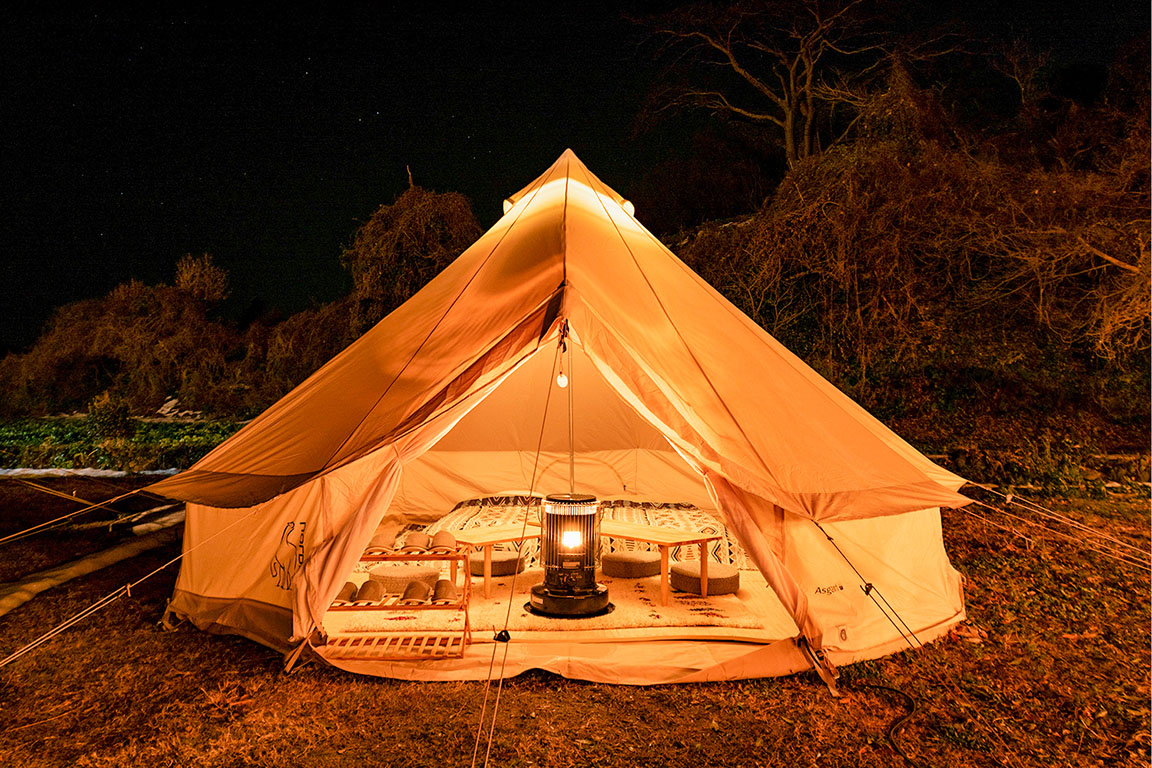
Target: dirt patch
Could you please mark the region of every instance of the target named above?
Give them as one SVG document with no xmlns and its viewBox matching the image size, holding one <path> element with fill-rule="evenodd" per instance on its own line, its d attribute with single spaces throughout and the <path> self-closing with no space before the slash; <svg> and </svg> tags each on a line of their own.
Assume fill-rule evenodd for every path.
<svg viewBox="0 0 1152 768">
<path fill-rule="evenodd" d="M 713 684 L 630 687 L 585 683 L 534 672 L 503 682 L 490 752 L 475 739 L 485 697 L 491 714 L 498 690 L 479 683 L 412 683 L 355 676 L 313 664 L 284 675 L 280 655 L 247 640 L 187 630 L 166 633 L 156 625 L 176 577 L 171 568 L 0 672 L 0 764 L 25 766 L 248 765 L 274 766 L 463 765 L 488 763 L 514 766 L 759 765 L 893 766 L 902 764 L 886 733 L 908 710 L 907 693 L 917 708 L 895 738 L 914 765 L 965 766 L 1148 765 L 1149 752 L 1149 574 L 1033 531 L 1027 538 L 987 524 L 961 511 L 944 512 L 945 539 L 954 564 L 965 575 L 970 621 L 948 638 L 920 650 L 843 668 L 844 700 L 834 700 L 814 675 Z M 44 594 L 0 620 L 0 657 L 7 655 L 96 600 L 175 557 L 177 547 L 151 552 Z M 1149 522 L 1147 499 L 1049 503 L 1055 510 L 1147 550 Z M 57 563 L 98 544 L 87 533 L 38 537 L 3 552 L 6 578 Z M 7 481 L 0 483 L 4 527 L 57 514 L 69 502 L 35 498 Z"/>
</svg>

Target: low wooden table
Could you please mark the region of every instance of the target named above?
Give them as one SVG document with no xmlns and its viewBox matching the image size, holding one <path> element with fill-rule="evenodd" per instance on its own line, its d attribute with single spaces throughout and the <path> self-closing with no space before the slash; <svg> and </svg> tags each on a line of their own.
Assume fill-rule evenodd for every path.
<svg viewBox="0 0 1152 768">
<path fill-rule="evenodd" d="M 701 596 L 707 597 L 708 559 L 707 543 L 721 539 L 720 534 L 707 534 L 695 531 L 610 520 L 602 520 L 600 526 L 601 536 L 645 542 L 659 546 L 661 562 L 661 605 L 667 605 L 670 598 L 669 559 L 669 551 L 671 547 L 698 544 L 700 556 L 700 574 Z"/>
<path fill-rule="evenodd" d="M 536 524 L 529 522 L 528 524 L 518 523 L 496 526 L 471 528 L 453 532 L 457 543 L 471 547 L 482 548 L 484 553 L 483 586 L 484 598 L 491 598 L 491 589 L 490 585 L 492 562 L 492 550 L 494 543 L 519 542 L 539 538 L 540 530 Z"/>
<path fill-rule="evenodd" d="M 600 524 L 600 535 L 654 544 L 659 547 L 661 560 L 661 605 L 668 605 L 670 598 L 670 575 L 669 560 L 670 548 L 695 544 L 699 545 L 701 597 L 707 597 L 708 560 L 707 543 L 721 539 L 721 534 L 706 534 L 696 531 L 609 520 L 602 520 Z M 535 521 L 529 520 L 529 527 L 540 525 Z"/>
</svg>

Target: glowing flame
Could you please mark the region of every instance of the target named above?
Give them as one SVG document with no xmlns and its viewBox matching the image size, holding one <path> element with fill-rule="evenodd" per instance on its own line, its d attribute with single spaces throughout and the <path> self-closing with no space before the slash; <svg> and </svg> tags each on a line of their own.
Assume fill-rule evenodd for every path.
<svg viewBox="0 0 1152 768">
<path fill-rule="evenodd" d="M 581 548 L 583 542 L 581 532 L 577 530 L 562 531 L 560 543 L 563 548 L 570 550 L 577 550 Z"/>
</svg>

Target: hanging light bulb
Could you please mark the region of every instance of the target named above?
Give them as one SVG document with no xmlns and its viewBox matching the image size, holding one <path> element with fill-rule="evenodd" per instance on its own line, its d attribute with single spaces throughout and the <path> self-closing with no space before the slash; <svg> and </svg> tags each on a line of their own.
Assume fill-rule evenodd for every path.
<svg viewBox="0 0 1152 768">
<path fill-rule="evenodd" d="M 564 363 L 564 356 L 567 352 L 567 345 L 566 341 L 567 331 L 567 325 L 565 324 L 559 341 L 558 364 L 559 372 L 556 378 L 556 382 L 559 388 L 563 389 L 567 387 L 569 380 L 563 369 Z"/>
</svg>

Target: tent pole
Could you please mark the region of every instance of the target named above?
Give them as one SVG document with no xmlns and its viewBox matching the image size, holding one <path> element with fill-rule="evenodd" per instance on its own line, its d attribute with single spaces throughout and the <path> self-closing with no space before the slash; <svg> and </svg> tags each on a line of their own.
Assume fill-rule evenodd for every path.
<svg viewBox="0 0 1152 768">
<path fill-rule="evenodd" d="M 570 486 L 570 495 L 575 495 L 574 482 L 574 378 L 572 368 L 572 357 L 570 351 L 568 359 L 570 373 L 568 391 L 568 427 L 570 470 L 569 476 Z"/>
</svg>

